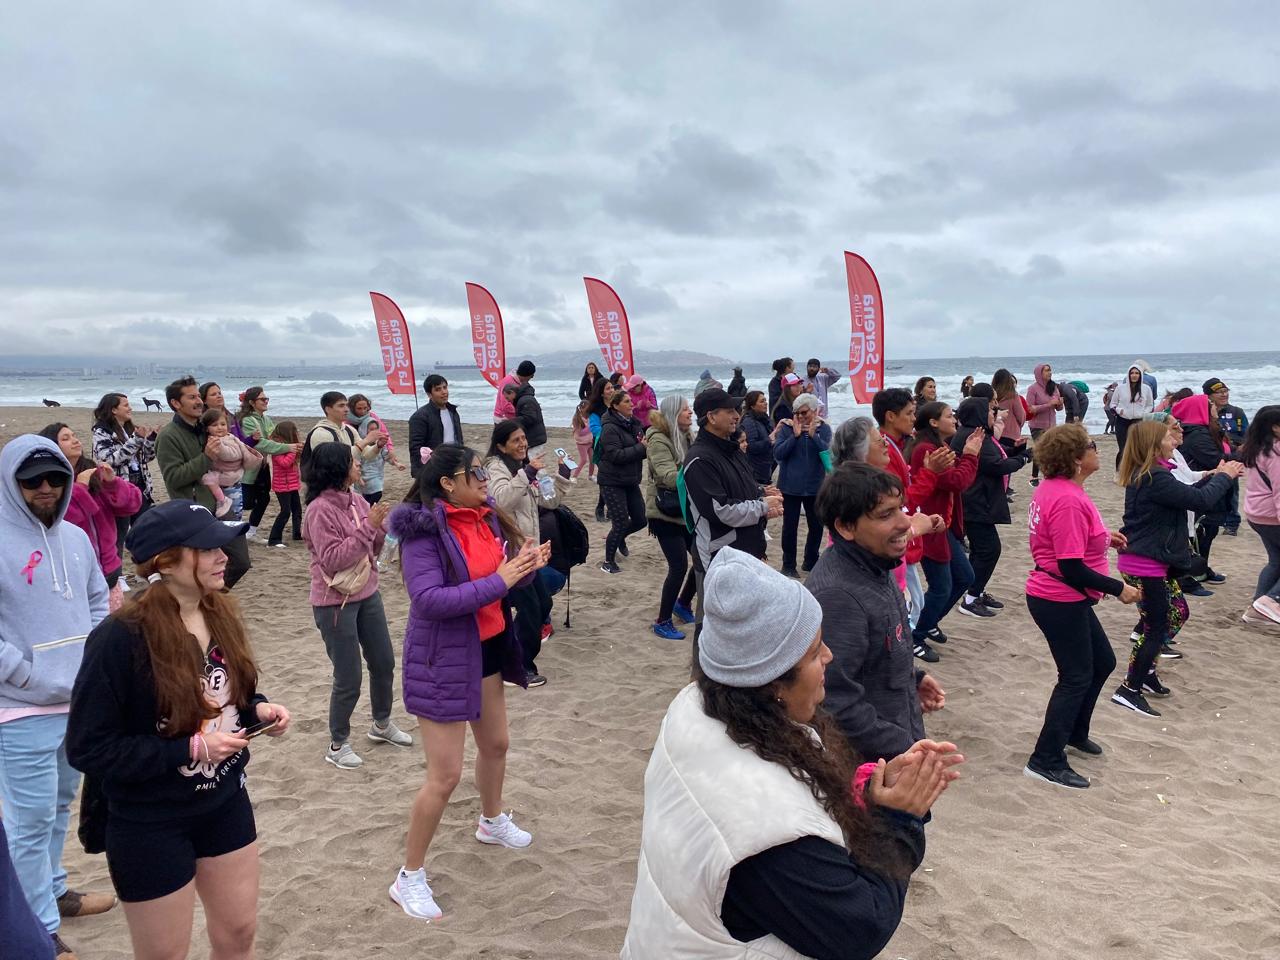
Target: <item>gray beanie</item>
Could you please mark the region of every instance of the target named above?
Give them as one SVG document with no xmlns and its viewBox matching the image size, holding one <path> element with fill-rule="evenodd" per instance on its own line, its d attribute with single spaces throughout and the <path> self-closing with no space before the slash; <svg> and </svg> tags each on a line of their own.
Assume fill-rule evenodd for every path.
<svg viewBox="0 0 1280 960">
<path fill-rule="evenodd" d="M 710 564 L 704 577 L 704 618 L 698 644 L 699 666 L 710 679 L 731 687 L 748 688 L 764 686 L 780 677 L 799 662 L 812 643 L 822 623 L 822 609 L 812 594 L 801 583 L 781 575 L 763 562 L 737 549 L 722 547 Z"/>
</svg>

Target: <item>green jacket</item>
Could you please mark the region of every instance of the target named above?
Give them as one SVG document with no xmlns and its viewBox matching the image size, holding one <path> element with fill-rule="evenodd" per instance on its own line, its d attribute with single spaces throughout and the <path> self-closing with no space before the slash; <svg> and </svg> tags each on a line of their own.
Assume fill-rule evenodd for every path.
<svg viewBox="0 0 1280 960">
<path fill-rule="evenodd" d="M 273 454 L 280 454 L 292 452 L 292 445 L 275 441 L 269 438 L 275 429 L 275 424 L 267 414 L 249 413 L 240 422 L 240 428 L 247 444 L 255 431 L 259 432 L 262 438 L 251 444 L 255 450 L 264 456 L 263 469 L 269 469 L 267 457 Z M 243 484 L 247 486 L 253 483 L 258 472 L 257 468 L 251 471 L 246 468 Z"/>
<path fill-rule="evenodd" d="M 212 511 L 216 505 L 211 491 L 200 483 L 201 477 L 213 467 L 210 461 L 205 455 L 202 435 L 175 414 L 172 421 L 164 426 L 159 432 L 156 441 L 156 460 L 160 468 L 169 499 L 191 499 Z"/>
<path fill-rule="evenodd" d="M 670 516 L 659 511 L 657 504 L 657 487 L 676 489 L 678 476 L 681 464 L 676 459 L 675 449 L 670 436 L 663 430 L 651 425 L 646 432 L 648 469 L 648 476 L 645 495 L 646 518 L 662 520 L 683 525 L 683 519 L 680 515 Z"/>
</svg>

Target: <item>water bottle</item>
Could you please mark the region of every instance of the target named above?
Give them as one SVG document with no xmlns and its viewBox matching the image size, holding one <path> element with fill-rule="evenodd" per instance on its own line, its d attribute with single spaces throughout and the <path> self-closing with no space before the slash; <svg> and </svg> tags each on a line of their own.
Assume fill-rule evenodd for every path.
<svg viewBox="0 0 1280 960">
<path fill-rule="evenodd" d="M 543 499 L 549 501 L 555 499 L 556 494 L 554 478 L 545 475 L 538 478 L 538 486 Z"/>
<path fill-rule="evenodd" d="M 380 572 L 398 559 L 398 552 L 399 538 L 392 534 L 386 533 L 384 543 L 377 560 L 377 567 Z"/>
</svg>

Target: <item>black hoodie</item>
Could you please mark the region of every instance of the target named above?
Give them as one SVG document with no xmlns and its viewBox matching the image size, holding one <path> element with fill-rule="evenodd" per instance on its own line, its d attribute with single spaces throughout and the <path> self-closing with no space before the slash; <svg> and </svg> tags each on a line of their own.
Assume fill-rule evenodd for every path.
<svg viewBox="0 0 1280 960">
<path fill-rule="evenodd" d="M 992 437 L 989 425 L 989 400 L 981 397 L 971 397 L 964 400 L 957 409 L 958 429 L 951 441 L 951 447 L 959 455 L 972 432 L 979 427 L 988 430 L 980 449 L 977 478 L 963 493 L 964 513 L 966 522 L 990 524 L 1009 524 L 1011 520 L 1009 506 L 1005 494 L 1004 478 L 1022 468 L 1027 461 L 1022 453 L 1007 455 Z"/>
</svg>

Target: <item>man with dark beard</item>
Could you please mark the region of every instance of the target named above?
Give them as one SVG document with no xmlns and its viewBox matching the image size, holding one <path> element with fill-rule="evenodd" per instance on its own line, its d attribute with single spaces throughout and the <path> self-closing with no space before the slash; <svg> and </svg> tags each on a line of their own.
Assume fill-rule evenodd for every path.
<svg viewBox="0 0 1280 960">
<path fill-rule="evenodd" d="M 26 434 L 9 442 L 0 453 L 0 548 L 6 573 L 5 589 L 0 594 L 0 799 L 13 865 L 26 900 L 53 942 L 58 958 L 72 954 L 59 938 L 61 917 L 97 914 L 115 906 L 113 896 L 70 891 L 60 864 L 71 805 L 78 788 L 80 776 L 68 763 L 63 745 L 72 686 L 80 665 L 86 635 L 108 614 L 108 589 L 87 533 L 63 519 L 71 499 L 72 467 L 53 441 Z"/>
</svg>

